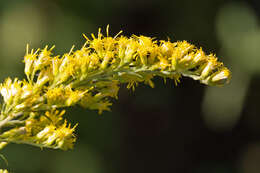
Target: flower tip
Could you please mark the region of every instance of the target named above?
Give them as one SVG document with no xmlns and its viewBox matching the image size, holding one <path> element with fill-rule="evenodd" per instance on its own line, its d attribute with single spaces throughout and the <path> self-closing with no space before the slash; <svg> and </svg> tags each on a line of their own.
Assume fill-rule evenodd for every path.
<svg viewBox="0 0 260 173">
<path fill-rule="evenodd" d="M 215 85 L 219 86 L 223 86 L 225 84 L 229 83 L 229 82 L 231 78 L 231 74 L 229 70 L 225 68 L 226 69 L 224 69 L 219 72 L 214 76 L 212 77 L 211 82 Z"/>
<path fill-rule="evenodd" d="M 109 36 L 109 23 L 106 28 L 106 32 L 108 38 Z"/>
<path fill-rule="evenodd" d="M 29 44 L 27 42 L 26 47 L 26 55 L 30 54 L 29 53 Z"/>
</svg>

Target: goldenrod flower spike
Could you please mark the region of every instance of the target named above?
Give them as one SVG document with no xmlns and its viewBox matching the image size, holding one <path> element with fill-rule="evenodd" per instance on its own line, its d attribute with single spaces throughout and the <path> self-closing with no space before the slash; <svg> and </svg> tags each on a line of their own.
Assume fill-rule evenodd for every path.
<svg viewBox="0 0 260 173">
<path fill-rule="evenodd" d="M 107 27 L 107 36 L 103 36 L 100 29 L 97 36 L 93 35 L 91 40 L 84 35 L 86 42 L 80 50 L 74 50 L 74 45 L 70 51 L 62 56 L 53 56 L 52 52 L 55 47 L 33 50 L 30 53 L 28 45 L 24 57 L 26 80 L 13 79 L 8 78 L 0 86 L 0 92 L 3 98 L 1 106 L 0 123 L 0 135 L 1 149 L 9 142 L 28 144 L 35 146 L 66 150 L 72 148 L 76 139 L 74 134 L 75 126 L 71 126 L 63 117 L 64 112 L 60 109 L 78 104 L 90 109 L 96 109 L 100 114 L 106 110 L 110 110 L 111 103 L 109 99 L 113 98 L 117 99 L 119 84 L 126 83 L 128 88 L 135 88 L 139 82 L 143 82 L 154 88 L 152 79 L 156 76 L 173 79 L 175 83 L 179 82 L 180 76 L 187 76 L 199 81 L 207 85 L 217 86 L 221 86 L 229 82 L 231 76 L 230 72 L 213 54 L 207 55 L 201 50 L 185 41 L 176 42 L 164 41 L 157 41 L 149 37 L 141 36 L 133 36 L 129 38 L 123 36 L 119 36 L 120 33 L 113 37 L 109 36 Z"/>
</svg>

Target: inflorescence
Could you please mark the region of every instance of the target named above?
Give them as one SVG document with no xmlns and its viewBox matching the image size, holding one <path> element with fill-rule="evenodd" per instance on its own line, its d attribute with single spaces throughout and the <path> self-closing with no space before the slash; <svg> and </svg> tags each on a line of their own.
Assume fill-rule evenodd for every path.
<svg viewBox="0 0 260 173">
<path fill-rule="evenodd" d="M 0 149 L 9 143 L 19 143 L 32 145 L 42 147 L 67 150 L 72 148 L 76 139 L 74 133 L 76 125 L 73 126 L 63 118 L 65 111 L 60 109 L 78 104 L 88 109 L 97 110 L 99 114 L 106 110 L 110 110 L 111 102 L 111 98 L 117 98 L 120 83 L 126 83 L 128 88 L 134 89 L 137 84 L 141 82 L 154 87 L 152 79 L 156 76 L 173 79 L 177 84 L 181 76 L 186 76 L 199 81 L 204 84 L 214 86 L 221 86 L 229 82 L 231 75 L 229 70 L 212 54 L 206 55 L 202 49 L 198 49 L 193 45 L 185 41 L 174 42 L 166 41 L 157 41 L 149 37 L 143 36 L 133 36 L 129 38 L 124 36 L 119 36 L 120 33 L 113 37 L 109 36 L 107 27 L 107 36 L 103 36 L 100 29 L 96 38 L 92 33 L 92 39 L 87 38 L 84 34 L 86 42 L 81 49 L 74 51 L 74 45 L 68 54 L 67 52 L 62 56 L 55 56 L 51 53 L 54 47 L 34 50 L 29 51 L 29 46 L 24 57 L 26 79 L 22 80 L 8 78 L 0 86 L 0 92 L 3 98 L 1 105 L 0 126 Z"/>
</svg>

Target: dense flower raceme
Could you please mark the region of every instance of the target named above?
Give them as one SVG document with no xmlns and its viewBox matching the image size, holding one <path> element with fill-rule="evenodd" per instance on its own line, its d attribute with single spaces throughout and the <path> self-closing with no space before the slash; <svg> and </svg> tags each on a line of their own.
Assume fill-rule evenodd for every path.
<svg viewBox="0 0 260 173">
<path fill-rule="evenodd" d="M 41 147 L 57 148 L 66 150 L 72 148 L 75 138 L 74 132 L 75 126 L 72 126 L 62 117 L 65 111 L 60 111 L 61 108 L 72 106 L 77 104 L 90 109 L 96 109 L 100 113 L 105 110 L 110 110 L 111 103 L 110 98 L 117 98 L 120 83 L 126 83 L 128 88 L 134 88 L 138 83 L 143 82 L 153 87 L 152 79 L 156 76 L 173 79 L 177 83 L 182 75 L 198 80 L 206 85 L 219 86 L 226 84 L 230 79 L 230 71 L 219 62 L 213 54 L 207 55 L 201 49 L 197 49 L 194 45 L 190 44 L 185 41 L 173 43 L 169 41 L 156 41 L 149 37 L 141 36 L 133 36 L 129 38 L 117 35 L 115 37 L 103 36 L 99 30 L 97 38 L 92 33 L 92 39 L 85 37 L 87 41 L 80 50 L 73 51 L 74 47 L 67 53 L 62 56 L 53 56 L 52 51 L 54 47 L 34 50 L 29 51 L 28 45 L 26 54 L 24 58 L 26 79 L 21 81 L 17 79 L 12 80 L 8 77 L 0 87 L 0 91 L 3 98 L 1 106 L 0 125 L 0 148 L 11 142 L 29 144 Z"/>
</svg>

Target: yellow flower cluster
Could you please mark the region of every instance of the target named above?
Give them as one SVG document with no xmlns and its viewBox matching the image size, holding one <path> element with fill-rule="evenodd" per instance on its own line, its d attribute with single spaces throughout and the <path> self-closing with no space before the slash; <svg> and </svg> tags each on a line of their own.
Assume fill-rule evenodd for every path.
<svg viewBox="0 0 260 173">
<path fill-rule="evenodd" d="M 28 144 L 36 146 L 43 148 L 43 147 L 50 148 L 67 150 L 72 148 L 75 141 L 75 136 L 73 133 L 76 126 L 72 127 L 69 123 L 68 125 L 66 120 L 63 120 L 62 116 L 66 111 L 59 112 L 58 110 L 51 110 L 53 111 L 48 111 L 43 114 L 36 112 L 32 112 L 27 116 L 25 121 L 23 122 L 20 120 L 12 120 L 4 126 L 18 126 L 4 132 L 0 136 L 0 140 L 7 142 L 11 142 Z"/>
<path fill-rule="evenodd" d="M 4 169 L 0 169 L 0 173 L 8 173 L 8 171 L 6 169 L 2 170 Z"/>
<path fill-rule="evenodd" d="M 110 110 L 111 98 L 117 99 L 117 95 L 120 84 L 127 83 L 128 88 L 134 88 L 138 83 L 143 82 L 153 87 L 154 85 L 152 81 L 153 77 L 159 76 L 165 79 L 169 78 L 177 82 L 182 75 L 190 77 L 207 85 L 220 86 L 225 84 L 229 81 L 231 76 L 230 71 L 220 63 L 214 55 L 206 55 L 201 49 L 197 49 L 194 45 L 190 44 L 185 41 L 173 43 L 169 41 L 157 41 L 149 37 L 141 36 L 133 36 L 129 38 L 117 35 L 114 37 L 109 36 L 107 30 L 107 36 L 103 36 L 99 29 L 97 37 L 92 34 L 92 39 L 87 38 L 84 34 L 87 41 L 80 50 L 73 51 L 74 47 L 67 53 L 62 56 L 53 56 L 52 51 L 55 47 L 33 50 L 29 51 L 28 45 L 24 59 L 25 67 L 24 71 L 28 80 L 21 81 L 17 79 L 12 80 L 8 77 L 4 83 L 0 85 L 0 92 L 3 98 L 1 106 L 0 125 L 0 141 L 2 146 L 9 142 L 30 144 L 41 147 L 67 149 L 72 148 L 75 138 L 74 132 L 75 126 L 72 127 L 67 121 L 62 118 L 64 111 L 58 112 L 59 109 L 77 104 L 90 109 L 96 109 L 100 113 L 105 110 Z"/>
</svg>

